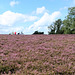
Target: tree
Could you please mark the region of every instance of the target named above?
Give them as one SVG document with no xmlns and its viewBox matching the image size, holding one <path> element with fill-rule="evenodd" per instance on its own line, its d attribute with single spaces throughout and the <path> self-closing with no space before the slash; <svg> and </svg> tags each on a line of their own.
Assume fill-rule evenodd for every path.
<svg viewBox="0 0 75 75">
<path fill-rule="evenodd" d="M 32 34 L 44 34 L 44 32 L 40 32 L 36 31 Z"/>
<path fill-rule="evenodd" d="M 54 21 L 53 24 L 52 23 L 49 27 L 48 25 L 48 31 L 49 29 L 48 34 L 55 34 L 56 26 L 54 25 Z"/>
<path fill-rule="evenodd" d="M 63 20 L 59 19 L 55 22 L 56 28 L 56 33 L 59 34 L 61 33 L 62 23 L 62 21 Z"/>
<path fill-rule="evenodd" d="M 62 34 L 64 32 L 60 29 L 62 29 L 62 21 L 63 20 L 60 19 L 56 20 L 54 23 L 53 21 L 53 25 L 52 23 L 49 27 L 48 25 L 49 32 L 47 33 L 52 34 Z"/>
<path fill-rule="evenodd" d="M 36 31 L 32 34 L 38 34 L 38 31 Z"/>
<path fill-rule="evenodd" d="M 65 34 L 75 34 L 75 7 L 70 7 L 72 8 L 68 8 L 68 14 L 65 20 L 63 20 L 63 29 Z"/>
</svg>

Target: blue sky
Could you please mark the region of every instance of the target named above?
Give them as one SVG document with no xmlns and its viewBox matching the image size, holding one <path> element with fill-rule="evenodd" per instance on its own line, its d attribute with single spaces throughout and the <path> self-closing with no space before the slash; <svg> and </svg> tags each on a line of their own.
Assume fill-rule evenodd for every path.
<svg viewBox="0 0 75 75">
<path fill-rule="evenodd" d="M 48 32 L 48 28 L 46 28 L 56 20 L 60 18 L 61 19 L 63 20 L 68 13 L 68 8 L 71 7 L 75 6 L 75 0 L 0 0 L 0 34 L 8 34 L 16 31 L 17 33 L 22 31 L 25 34 L 31 34 L 35 31 L 37 30 L 39 31 L 43 31 L 46 35 Z"/>
</svg>

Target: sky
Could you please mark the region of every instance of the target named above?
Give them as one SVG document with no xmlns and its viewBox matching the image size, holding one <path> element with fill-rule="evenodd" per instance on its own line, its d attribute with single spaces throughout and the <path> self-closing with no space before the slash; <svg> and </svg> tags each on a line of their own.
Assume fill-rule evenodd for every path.
<svg viewBox="0 0 75 75">
<path fill-rule="evenodd" d="M 17 32 L 18 33 L 23 32 L 25 34 L 31 34 L 35 31 L 40 31 L 46 33 L 44 34 L 48 34 L 48 26 L 49 26 L 55 21 L 58 19 L 60 19 L 64 20 L 68 13 L 68 8 L 70 7 L 74 7 L 75 5 L 75 0 L 0 0 L 0 34 L 8 34 L 13 32 Z"/>
</svg>

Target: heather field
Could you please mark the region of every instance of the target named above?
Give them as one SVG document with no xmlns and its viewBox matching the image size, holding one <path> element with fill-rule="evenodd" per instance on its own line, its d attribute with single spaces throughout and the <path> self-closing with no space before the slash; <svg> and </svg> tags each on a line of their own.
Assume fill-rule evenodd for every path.
<svg viewBox="0 0 75 75">
<path fill-rule="evenodd" d="M 0 75 L 75 75 L 75 34 L 60 35 L 56 34 L 58 35 L 0 35 Z"/>
</svg>

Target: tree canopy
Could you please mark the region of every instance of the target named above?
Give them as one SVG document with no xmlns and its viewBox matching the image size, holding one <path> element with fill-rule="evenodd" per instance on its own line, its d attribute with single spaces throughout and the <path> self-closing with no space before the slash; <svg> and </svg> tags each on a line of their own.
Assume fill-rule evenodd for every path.
<svg viewBox="0 0 75 75">
<path fill-rule="evenodd" d="M 53 25 L 52 23 L 48 28 L 48 29 L 52 30 L 47 33 L 51 34 L 62 34 L 62 29 L 61 31 L 62 25 L 62 21 L 63 20 L 60 19 L 56 20 L 54 23 L 53 21 Z"/>
<path fill-rule="evenodd" d="M 36 31 L 32 34 L 44 34 L 44 32 L 40 32 Z"/>
<path fill-rule="evenodd" d="M 53 21 L 53 25 L 52 23 L 49 27 L 48 25 L 49 32 L 47 33 L 52 34 L 75 34 L 75 7 L 70 7 L 72 8 L 68 8 L 68 14 L 64 20 L 63 21 L 60 19 L 59 19 L 54 22 Z"/>
<path fill-rule="evenodd" d="M 68 12 L 69 11 L 67 16 L 65 20 L 63 20 L 63 29 L 66 31 L 63 33 L 67 34 L 71 34 L 75 33 L 75 7 L 70 7 L 72 8 L 68 8 Z"/>
</svg>

